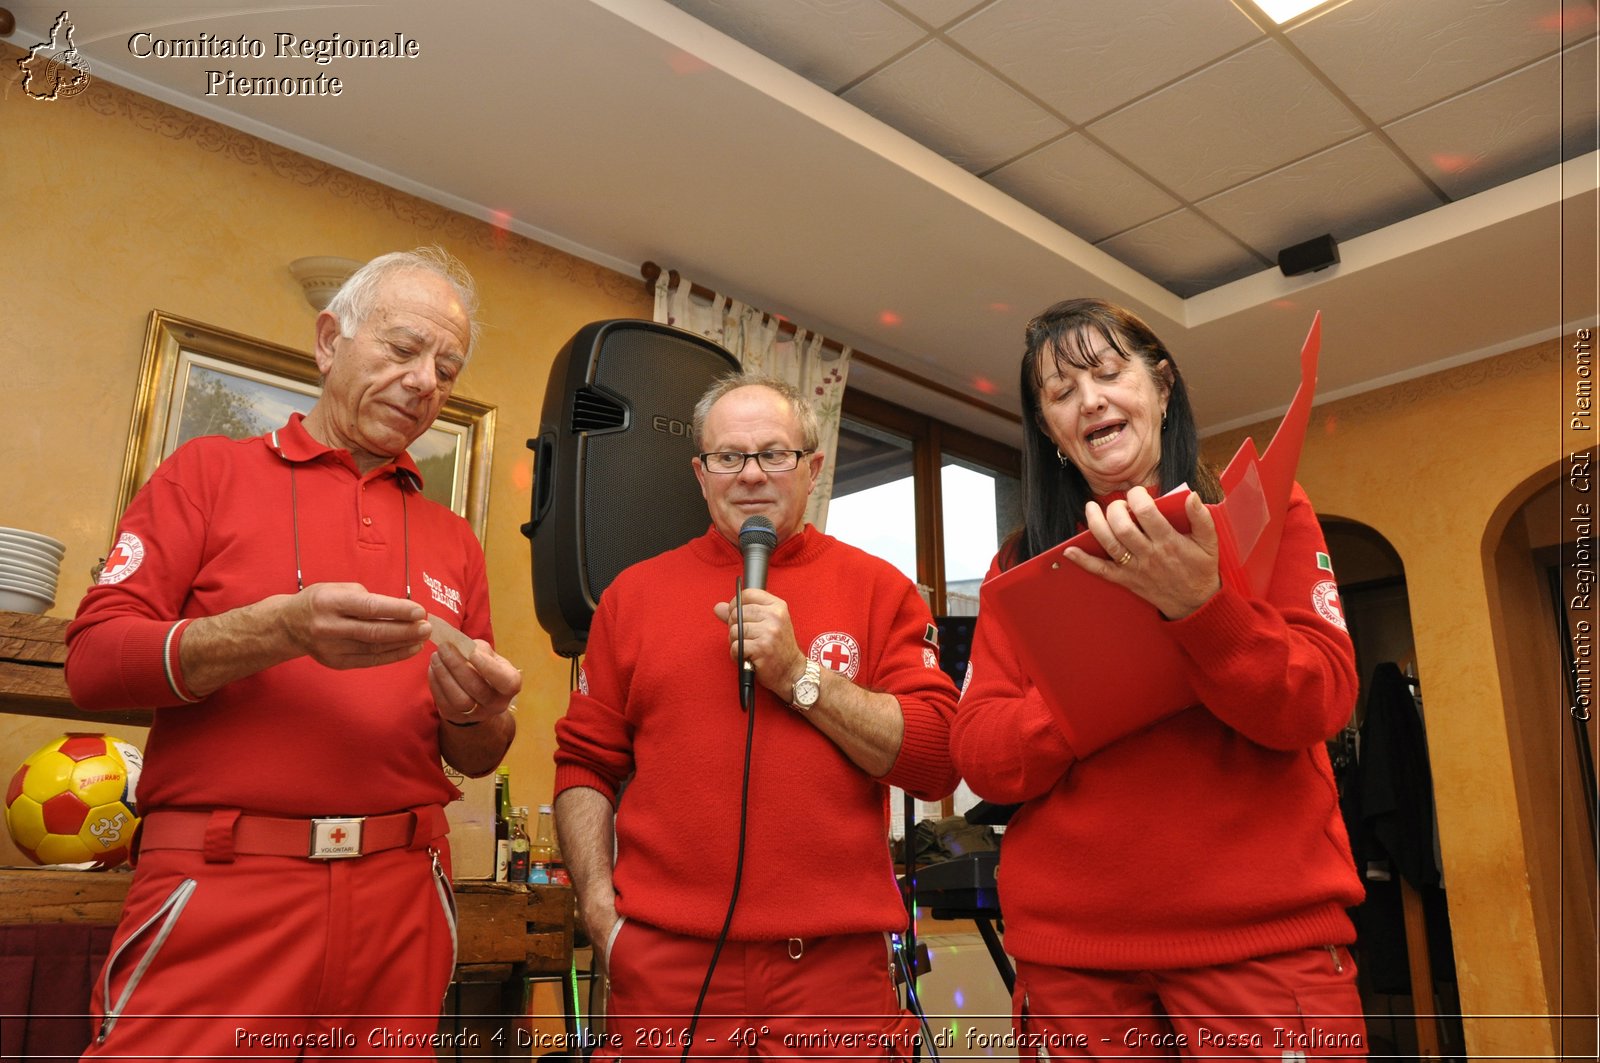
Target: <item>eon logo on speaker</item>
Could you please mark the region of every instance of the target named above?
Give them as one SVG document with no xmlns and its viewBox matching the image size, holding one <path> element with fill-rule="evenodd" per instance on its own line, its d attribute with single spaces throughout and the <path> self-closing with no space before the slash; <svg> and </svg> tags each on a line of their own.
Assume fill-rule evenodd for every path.
<svg viewBox="0 0 1600 1063">
<path fill-rule="evenodd" d="M 655 415 L 652 420 L 652 427 L 656 431 L 677 436 L 689 436 L 691 426 L 682 421 L 662 415 Z"/>
</svg>

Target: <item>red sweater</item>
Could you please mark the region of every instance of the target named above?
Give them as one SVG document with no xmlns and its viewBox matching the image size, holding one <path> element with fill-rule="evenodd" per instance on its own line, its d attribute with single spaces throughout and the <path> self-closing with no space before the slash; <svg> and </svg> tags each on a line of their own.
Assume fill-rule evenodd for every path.
<svg viewBox="0 0 1600 1063">
<path fill-rule="evenodd" d="M 946 796 L 955 785 L 948 730 L 957 694 L 937 664 L 929 611 L 910 582 L 890 565 L 809 527 L 779 545 L 770 560 L 767 590 L 787 602 L 799 648 L 864 688 L 896 695 L 904 717 L 904 738 L 896 761 L 885 778 L 871 779 L 805 718 L 758 685 L 744 876 L 730 938 L 764 940 L 903 928 L 906 921 L 888 847 L 888 785 L 899 786 L 929 801 Z M 581 682 L 556 730 L 556 791 L 589 786 L 612 798 L 628 782 L 617 808 L 616 908 L 623 915 L 679 933 L 715 938 L 726 914 L 735 868 L 746 725 L 725 626 L 713 616 L 713 604 L 730 600 L 743 567 L 740 551 L 713 529 L 690 543 L 625 570 L 603 593 L 589 635 Z"/>
<path fill-rule="evenodd" d="M 408 455 L 360 476 L 348 452 L 326 448 L 307 435 L 297 414 L 278 432 L 241 441 L 212 436 L 189 441 L 162 464 L 129 506 L 119 525 L 119 541 L 98 584 L 88 591 L 67 634 L 66 678 L 75 704 L 90 711 L 155 706 L 138 794 L 141 812 L 174 807 L 229 807 L 285 815 L 317 816 L 374 814 L 452 800 L 458 794 L 442 772 L 437 736 L 439 718 L 425 677 L 431 646 L 406 661 L 375 668 L 333 670 L 303 656 L 231 683 L 193 705 L 178 666 L 185 619 L 209 616 L 296 589 L 296 533 L 304 582 L 357 582 L 376 593 L 411 598 L 472 636 L 492 641 L 482 550 L 466 521 L 416 492 L 420 478 Z"/>
<path fill-rule="evenodd" d="M 1296 484 L 1267 599 L 1253 600 L 1225 587 L 1195 613 L 1167 627 L 1187 658 L 1189 680 L 1203 702 L 1078 760 L 995 622 L 977 624 L 969 674 L 952 737 L 955 760 L 972 790 L 991 801 L 1022 804 L 1003 837 L 999 885 L 1008 952 L 1027 961 L 1064 967 L 1133 970 L 1213 965 L 1310 946 L 1349 943 L 1355 936 L 1344 910 L 1362 899 L 1324 743 L 1349 720 L 1357 690 L 1353 656 L 1320 529 L 1304 492 Z M 1115 638 L 1115 632 L 1066 632 L 1064 638 Z"/>
</svg>

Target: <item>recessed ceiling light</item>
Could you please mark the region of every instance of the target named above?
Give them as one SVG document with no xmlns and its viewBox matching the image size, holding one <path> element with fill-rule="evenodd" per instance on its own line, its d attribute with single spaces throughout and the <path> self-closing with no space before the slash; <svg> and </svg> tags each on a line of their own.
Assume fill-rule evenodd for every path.
<svg viewBox="0 0 1600 1063">
<path fill-rule="evenodd" d="M 1293 19 L 1311 9 L 1325 4 L 1329 0 L 1250 0 L 1253 4 L 1280 25 Z"/>
</svg>

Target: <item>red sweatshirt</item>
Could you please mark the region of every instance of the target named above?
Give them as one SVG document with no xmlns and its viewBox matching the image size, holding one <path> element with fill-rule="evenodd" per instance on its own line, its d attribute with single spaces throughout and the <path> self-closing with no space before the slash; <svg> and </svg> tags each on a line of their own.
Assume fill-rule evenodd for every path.
<svg viewBox="0 0 1600 1063">
<path fill-rule="evenodd" d="M 86 595 L 67 634 L 66 678 L 75 704 L 86 710 L 156 707 L 137 796 L 141 812 L 178 807 L 227 807 L 292 816 L 366 815 L 448 802 L 458 794 L 442 772 L 437 736 L 439 720 L 425 676 L 431 646 L 408 660 L 376 668 L 332 670 L 304 656 L 235 681 L 196 703 L 182 682 L 179 653 L 186 619 L 210 616 L 296 589 L 296 540 L 304 582 L 357 582 L 376 593 L 412 599 L 473 637 L 492 641 L 482 550 L 466 521 L 416 492 L 420 477 L 408 455 L 360 476 L 348 452 L 327 448 L 307 435 L 296 413 L 283 429 L 244 441 L 208 437 L 192 440 L 164 462 L 128 507 L 102 578 Z"/>
<path fill-rule="evenodd" d="M 767 590 L 787 603 L 800 650 L 867 689 L 896 695 L 904 717 L 904 738 L 896 761 L 885 778 L 871 779 L 804 717 L 758 685 L 744 876 L 730 938 L 765 940 L 904 928 L 906 916 L 890 863 L 887 786 L 899 786 L 929 801 L 946 796 L 955 785 L 948 730 L 957 692 L 939 667 L 930 613 L 912 584 L 891 565 L 809 527 L 779 545 L 770 559 Z M 677 933 L 715 938 L 727 910 L 735 867 L 746 728 L 725 626 L 713 616 L 713 605 L 731 600 L 743 564 L 739 549 L 713 529 L 694 541 L 625 570 L 603 593 L 590 631 L 580 685 L 556 731 L 556 791 L 589 786 L 612 798 L 628 782 L 617 808 L 617 857 L 614 876 L 618 913 Z"/>
<path fill-rule="evenodd" d="M 980 621 L 953 737 L 955 761 L 973 790 L 991 801 L 1022 804 L 1003 837 L 999 885 L 1008 952 L 1027 961 L 1064 967 L 1133 970 L 1213 965 L 1310 946 L 1349 943 L 1355 935 L 1344 909 L 1362 899 L 1324 743 L 1348 721 L 1357 693 L 1354 659 L 1319 526 L 1304 492 L 1295 485 L 1272 582 L 1264 600 L 1253 600 L 1225 587 L 1195 613 L 1167 626 L 1187 660 L 1190 683 L 1203 702 L 1078 760 L 996 623 Z M 1062 632 L 1062 638 L 1116 638 L 1116 632 Z"/>
</svg>

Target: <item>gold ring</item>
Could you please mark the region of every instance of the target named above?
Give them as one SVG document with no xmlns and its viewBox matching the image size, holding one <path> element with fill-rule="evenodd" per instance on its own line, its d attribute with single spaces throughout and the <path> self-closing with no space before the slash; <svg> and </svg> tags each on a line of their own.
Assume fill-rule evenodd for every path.
<svg viewBox="0 0 1600 1063">
<path fill-rule="evenodd" d="M 462 712 L 462 716 L 470 716 L 476 713 L 476 712 L 480 706 L 476 701 L 472 702 L 470 707 Z"/>
<path fill-rule="evenodd" d="M 1131 551 L 1125 551 L 1123 554 L 1115 563 L 1120 566 L 1125 566 L 1131 562 L 1133 558 Z"/>
</svg>

